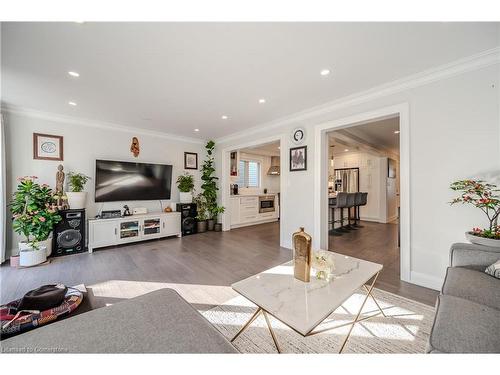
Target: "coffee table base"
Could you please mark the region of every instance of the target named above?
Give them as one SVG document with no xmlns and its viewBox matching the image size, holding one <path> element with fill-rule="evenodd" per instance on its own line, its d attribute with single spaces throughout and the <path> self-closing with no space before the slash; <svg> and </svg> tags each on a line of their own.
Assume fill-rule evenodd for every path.
<svg viewBox="0 0 500 375">
<path fill-rule="evenodd" d="M 305 335 L 297 331 L 277 318 L 266 310 L 259 306 L 256 312 L 252 316 L 230 341 L 234 342 L 240 335 L 244 331 L 253 323 L 261 312 L 264 316 L 265 320 L 278 353 L 281 353 L 281 351 L 277 338 L 269 320 L 268 315 L 270 315 L 304 337 L 307 337 L 335 329 L 350 325 L 350 328 L 342 344 L 338 353 L 341 354 L 343 351 L 351 334 L 355 324 L 362 321 L 372 318 L 381 314 L 382 316 L 386 317 L 385 313 L 376 300 L 372 293 L 376 281 L 379 275 L 377 272 L 370 286 L 363 285 L 367 293 L 367 294 L 354 320 L 350 322 L 332 327 L 314 331 L 315 328 L 319 326 L 322 322 L 321 322 L 308 333 Z M 359 318 L 369 297 L 371 297 L 375 303 L 379 311 L 379 312 L 366 317 Z"/>
</svg>

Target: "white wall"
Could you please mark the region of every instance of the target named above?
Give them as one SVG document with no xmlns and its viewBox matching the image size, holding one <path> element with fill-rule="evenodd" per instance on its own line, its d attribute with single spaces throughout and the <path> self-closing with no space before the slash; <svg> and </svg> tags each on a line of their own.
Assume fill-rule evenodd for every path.
<svg viewBox="0 0 500 375">
<path fill-rule="evenodd" d="M 100 209 L 121 209 L 124 204 L 128 204 L 131 208 L 140 206 L 147 207 L 149 211 L 160 211 L 160 201 L 111 202 L 102 204 L 94 202 L 94 187 L 95 159 L 101 159 L 160 163 L 173 165 L 172 188 L 171 201 L 162 201 L 163 207 L 173 202 L 179 202 L 179 193 L 175 183 L 176 177 L 184 172 L 184 151 L 198 153 L 199 167 L 205 156 L 204 144 L 146 134 L 138 132 L 133 134 L 126 131 L 65 123 L 58 121 L 37 118 L 6 112 L 5 117 L 7 152 L 7 192 L 9 197 L 16 188 L 16 178 L 20 176 L 35 175 L 39 177 L 39 182 L 55 187 L 55 175 L 58 164 L 63 164 L 65 172 L 73 171 L 82 172 L 92 177 L 84 189 L 88 191 L 87 214 L 89 218 L 95 216 Z M 64 136 L 64 161 L 33 160 L 33 133 L 41 133 L 59 135 Z M 139 157 L 134 158 L 130 151 L 130 144 L 133 136 L 138 136 L 141 150 Z M 15 249 L 17 245 L 17 237 L 9 226 L 8 231 L 9 235 L 7 249 Z M 188 170 L 195 176 L 197 189 L 199 190 L 200 171 Z"/>
<path fill-rule="evenodd" d="M 312 234 L 314 230 L 314 207 L 314 126 L 327 122 L 405 102 L 409 104 L 410 120 L 411 278 L 412 282 L 438 288 L 448 264 L 449 247 L 453 242 L 464 241 L 464 232 L 474 225 L 484 225 L 484 220 L 478 211 L 465 207 L 450 207 L 448 203 L 454 195 L 448 186 L 452 181 L 463 178 L 498 175 L 500 167 L 499 86 L 499 64 L 433 81 L 425 81 L 430 83 L 372 99 L 344 105 L 330 111 L 324 110 L 313 116 L 301 116 L 296 120 L 292 118 L 275 127 L 269 126 L 230 138 L 219 140 L 219 149 L 246 143 L 250 139 L 265 139 L 275 135 L 282 135 L 289 143 L 282 143 L 282 164 L 288 164 L 288 149 L 292 146 L 290 133 L 294 127 L 303 126 L 307 133 L 305 143 L 308 147 L 308 171 L 289 172 L 286 183 L 281 186 L 283 210 L 287 213 L 280 219 L 284 235 L 281 242 L 282 246 L 291 247 L 291 235 L 300 226 L 304 226 L 306 231 Z"/>
</svg>

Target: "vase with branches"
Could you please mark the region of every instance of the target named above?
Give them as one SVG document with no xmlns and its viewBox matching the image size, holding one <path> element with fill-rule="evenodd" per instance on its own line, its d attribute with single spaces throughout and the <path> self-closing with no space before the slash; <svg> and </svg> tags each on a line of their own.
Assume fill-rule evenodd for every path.
<svg viewBox="0 0 500 375">
<path fill-rule="evenodd" d="M 500 227 L 498 223 L 500 212 L 500 190 L 496 185 L 485 182 L 481 180 L 462 180 L 451 183 L 450 189 L 460 192 L 460 196 L 457 197 L 450 202 L 451 206 L 458 203 L 471 205 L 481 210 L 488 220 L 488 228 L 474 227 L 470 233 L 473 236 L 493 240 L 500 247 Z M 471 240 L 471 236 L 467 236 Z M 492 244 L 490 241 L 488 244 Z"/>
</svg>

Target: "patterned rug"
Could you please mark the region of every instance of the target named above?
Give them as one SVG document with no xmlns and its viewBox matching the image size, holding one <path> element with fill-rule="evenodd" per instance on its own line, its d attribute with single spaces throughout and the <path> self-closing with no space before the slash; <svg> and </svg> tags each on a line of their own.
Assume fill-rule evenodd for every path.
<svg viewBox="0 0 500 375">
<path fill-rule="evenodd" d="M 373 294 L 384 311 L 387 317 L 380 315 L 356 324 L 342 353 L 424 353 L 428 339 L 434 315 L 434 308 L 406 298 L 387 292 L 375 288 Z M 308 337 L 303 337 L 277 320 L 270 316 L 271 324 L 274 330 L 283 353 L 337 353 L 350 327 L 343 327 Z M 238 296 L 221 305 L 202 313 L 226 338 L 231 339 L 248 320 L 256 310 L 256 306 L 242 296 Z M 261 313 L 258 318 L 233 343 L 238 350 L 243 353 L 277 353 L 263 317 Z M 359 290 L 321 324 L 317 329 L 336 326 L 353 320 L 366 294 Z M 370 297 L 363 310 L 362 316 L 371 315 L 379 311 Z"/>
</svg>

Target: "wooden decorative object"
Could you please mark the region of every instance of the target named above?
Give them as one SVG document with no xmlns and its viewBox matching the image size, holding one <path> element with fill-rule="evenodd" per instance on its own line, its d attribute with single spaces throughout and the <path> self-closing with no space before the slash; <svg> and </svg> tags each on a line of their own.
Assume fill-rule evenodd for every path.
<svg viewBox="0 0 500 375">
<path fill-rule="evenodd" d="M 301 226 L 299 231 L 294 233 L 292 237 L 293 246 L 294 252 L 294 277 L 301 281 L 308 282 L 310 281 L 310 275 L 312 256 L 312 239 L 310 235 L 304 232 L 304 228 Z"/>
<path fill-rule="evenodd" d="M 33 133 L 33 159 L 44 160 L 63 161 L 63 137 L 54 135 L 35 133 Z"/>
<path fill-rule="evenodd" d="M 130 147 L 130 151 L 133 153 L 134 157 L 138 157 L 140 152 L 140 150 L 139 141 L 137 137 L 133 137 L 132 140 L 131 146 Z"/>
</svg>

